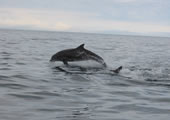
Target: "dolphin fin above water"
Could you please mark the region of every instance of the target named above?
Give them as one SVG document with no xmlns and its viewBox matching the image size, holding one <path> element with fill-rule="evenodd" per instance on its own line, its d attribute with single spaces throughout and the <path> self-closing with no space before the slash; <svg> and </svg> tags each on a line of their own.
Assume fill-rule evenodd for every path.
<svg viewBox="0 0 170 120">
<path fill-rule="evenodd" d="M 84 47 L 84 44 L 82 44 L 75 49 L 77 49 L 81 50 L 82 49 L 83 51 Z"/>
</svg>

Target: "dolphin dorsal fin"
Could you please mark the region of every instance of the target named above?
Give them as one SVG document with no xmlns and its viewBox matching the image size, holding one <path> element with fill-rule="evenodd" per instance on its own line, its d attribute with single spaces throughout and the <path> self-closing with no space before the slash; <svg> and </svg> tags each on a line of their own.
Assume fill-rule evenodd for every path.
<svg viewBox="0 0 170 120">
<path fill-rule="evenodd" d="M 82 44 L 75 49 L 84 49 L 84 45 L 86 44 Z"/>
</svg>

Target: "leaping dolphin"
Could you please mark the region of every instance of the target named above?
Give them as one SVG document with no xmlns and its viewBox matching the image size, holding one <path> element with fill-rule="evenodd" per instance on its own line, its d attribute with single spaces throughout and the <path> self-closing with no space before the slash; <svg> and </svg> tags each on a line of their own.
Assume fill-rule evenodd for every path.
<svg viewBox="0 0 170 120">
<path fill-rule="evenodd" d="M 68 49 L 63 50 L 58 52 L 52 56 L 50 61 L 61 61 L 66 65 L 68 65 L 68 62 L 78 61 L 93 60 L 101 64 L 105 67 L 107 66 L 103 59 L 103 58 L 96 54 L 84 48 L 84 44 L 82 44 L 76 48 Z"/>
</svg>

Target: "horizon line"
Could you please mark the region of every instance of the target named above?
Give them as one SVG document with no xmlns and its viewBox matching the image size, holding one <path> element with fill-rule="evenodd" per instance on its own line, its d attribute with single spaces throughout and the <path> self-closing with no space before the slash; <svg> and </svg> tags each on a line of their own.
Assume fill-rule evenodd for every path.
<svg viewBox="0 0 170 120">
<path fill-rule="evenodd" d="M 93 34 L 108 35 L 123 36 L 132 36 L 136 37 L 134 36 L 143 37 L 155 37 L 166 38 L 170 38 L 170 36 L 169 36 L 161 35 L 163 36 L 159 35 L 146 35 L 137 33 L 133 34 L 132 32 L 126 33 L 128 34 L 116 33 L 112 33 L 102 32 L 104 33 L 100 32 L 88 32 L 74 31 L 61 31 L 53 30 L 49 30 L 45 29 L 47 30 L 43 29 L 31 29 L 17 28 L 1 28 L 0 26 L 0 30 L 8 30 L 15 31 L 13 30 L 20 31 L 28 31 L 43 32 L 55 32 L 70 33 L 74 33 L 89 34 Z"/>
</svg>

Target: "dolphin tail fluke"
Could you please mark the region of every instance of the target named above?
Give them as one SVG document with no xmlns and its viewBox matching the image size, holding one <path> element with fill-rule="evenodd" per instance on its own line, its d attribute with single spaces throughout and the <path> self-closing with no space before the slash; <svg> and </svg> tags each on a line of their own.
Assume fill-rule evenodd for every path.
<svg viewBox="0 0 170 120">
<path fill-rule="evenodd" d="M 119 73 L 120 71 L 120 69 L 121 71 L 123 67 L 122 66 L 118 67 L 118 68 L 114 70 L 110 70 L 115 73 Z"/>
</svg>

